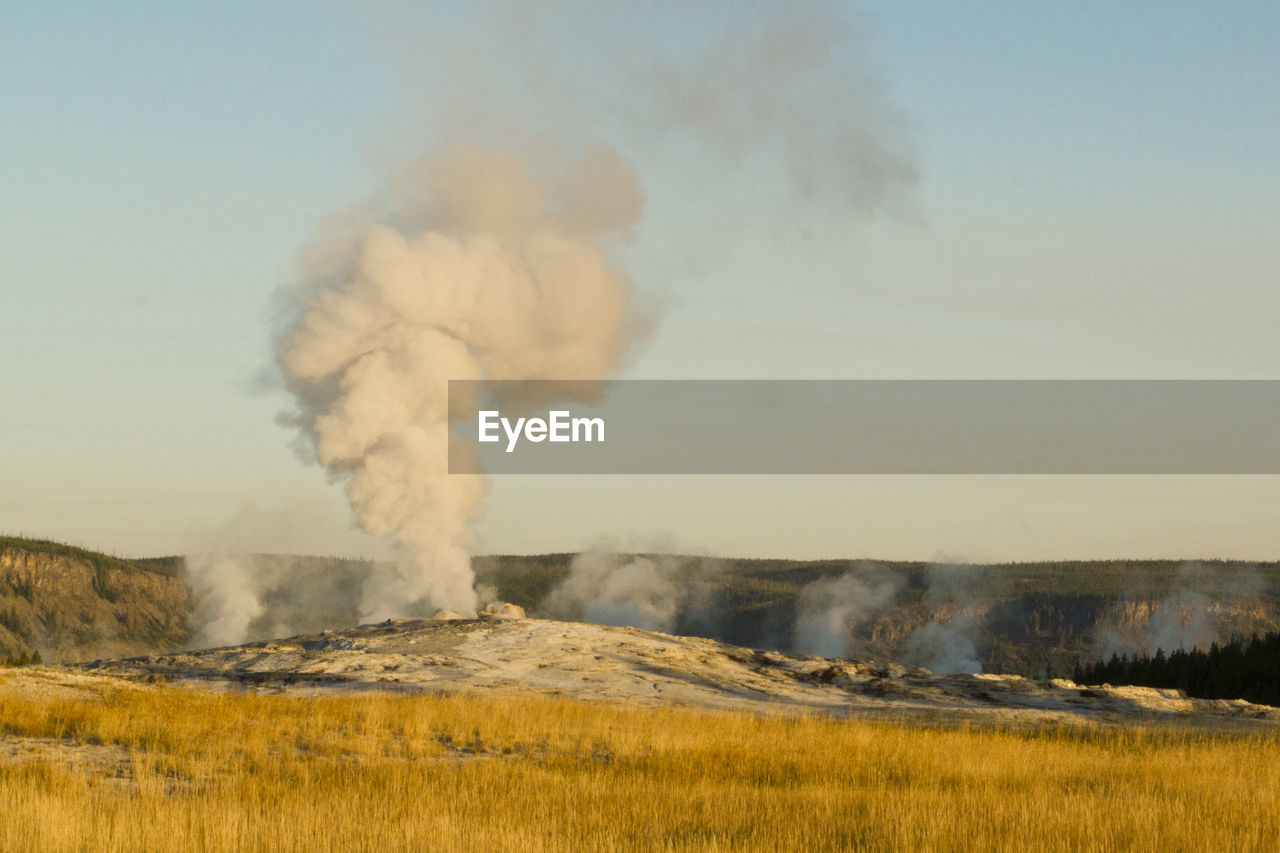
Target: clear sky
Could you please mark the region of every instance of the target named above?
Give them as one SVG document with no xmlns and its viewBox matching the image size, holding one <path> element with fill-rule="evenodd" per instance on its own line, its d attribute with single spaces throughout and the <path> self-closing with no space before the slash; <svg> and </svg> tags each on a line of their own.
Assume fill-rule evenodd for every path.
<svg viewBox="0 0 1280 853">
<path fill-rule="evenodd" d="M 609 8 L 575 18 L 576 3 L 475 14 L 470 3 L 0 3 L 0 531 L 44 536 L 136 555 L 179 552 L 211 537 L 232 536 L 263 550 L 376 554 L 377 544 L 351 529 L 340 488 L 298 460 L 274 418 L 287 399 L 258 380 L 270 360 L 271 295 L 320 218 L 371 195 L 389 170 L 431 145 L 469 109 L 495 121 L 610 142 L 634 162 L 649 201 L 627 259 L 641 297 L 662 306 L 660 326 L 625 370 L 632 377 L 1280 378 L 1280 6 L 1273 3 L 862 3 L 850 14 L 832 73 L 855 70 L 917 176 L 868 212 L 840 198 L 778 190 L 780 136 L 714 158 L 647 120 L 633 77 L 654 62 L 682 62 L 737 31 L 767 25 L 766 4 L 672 4 L 651 15 Z M 1123 555 L 1280 557 L 1280 478 L 798 478 L 631 478 L 497 478 L 479 529 L 484 551 L 572 550 L 606 536 L 627 545 L 741 554 L 997 559 Z M 784 102 L 801 127 L 829 132 L 818 87 Z"/>
</svg>

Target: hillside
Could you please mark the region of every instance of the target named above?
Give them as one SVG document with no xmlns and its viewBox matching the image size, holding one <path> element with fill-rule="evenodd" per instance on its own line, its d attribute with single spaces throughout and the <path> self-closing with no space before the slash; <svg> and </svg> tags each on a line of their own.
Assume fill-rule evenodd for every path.
<svg viewBox="0 0 1280 853">
<path fill-rule="evenodd" d="M 95 552 L 53 542 L 13 537 L 0 537 L 0 659 L 39 652 L 47 663 L 132 654 L 183 647 L 191 635 L 188 620 L 192 600 L 185 583 L 173 570 L 167 572 Z"/>
</svg>

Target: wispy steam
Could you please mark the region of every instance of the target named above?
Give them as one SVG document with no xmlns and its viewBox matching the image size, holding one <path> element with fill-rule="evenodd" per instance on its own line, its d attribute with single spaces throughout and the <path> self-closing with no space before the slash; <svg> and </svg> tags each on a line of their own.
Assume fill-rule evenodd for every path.
<svg viewBox="0 0 1280 853">
<path fill-rule="evenodd" d="M 898 113 L 866 61 L 857 20 L 842 4 L 810 2 L 765 5 L 759 15 L 744 15 L 724 36 L 695 55 L 662 57 L 645 66 L 644 87 L 650 94 L 648 117 L 668 131 L 687 135 L 692 131 L 736 167 L 764 155 L 774 160 L 790 193 L 810 201 L 825 197 L 846 213 L 875 211 L 916 180 L 917 168 Z"/>
<path fill-rule="evenodd" d="M 193 584 L 193 590 L 199 602 L 195 616 L 199 626 L 195 639 L 197 644 L 203 646 L 223 646 L 240 642 L 247 638 L 250 623 L 263 612 L 263 606 L 259 599 L 259 590 L 252 572 L 248 555 L 215 551 L 187 556 L 185 560 L 186 569 Z"/>
<path fill-rule="evenodd" d="M 1207 649 L 1212 643 L 1230 640 L 1232 634 L 1240 632 L 1244 626 L 1232 624 L 1232 616 L 1249 615 L 1266 588 L 1266 581 L 1255 572 L 1244 569 L 1217 570 L 1200 564 L 1188 563 L 1179 568 L 1174 591 L 1158 600 L 1132 596 L 1115 604 L 1104 613 L 1095 629 L 1095 640 L 1099 656 L 1105 659 L 1115 654 L 1132 656 L 1196 648 Z"/>
<path fill-rule="evenodd" d="M 798 597 L 791 650 L 831 657 L 855 657 L 868 645 L 877 626 L 893 612 L 898 622 L 907 617 L 912 606 L 901 600 L 909 582 L 902 574 L 871 564 L 858 564 L 840 576 L 819 579 L 805 586 Z M 969 565 L 938 564 L 927 569 L 924 602 L 933 619 L 911 631 L 901 643 L 899 658 L 903 663 L 925 667 L 939 673 L 981 672 L 974 639 L 980 620 L 972 590 L 981 570 Z"/>
<path fill-rule="evenodd" d="M 927 586 L 925 601 L 938 616 L 908 635 L 902 655 L 903 662 L 921 666 L 939 674 L 978 673 L 983 669 L 978 659 L 975 638 L 978 624 L 973 587 L 983 571 L 977 565 L 941 563 L 930 566 L 926 574 Z"/>
<path fill-rule="evenodd" d="M 873 566 L 860 565 L 837 577 L 820 579 L 805 586 L 799 595 L 792 644 L 793 651 L 830 657 L 844 657 L 853 655 L 859 643 L 859 631 L 892 604 L 903 584 L 901 576 Z"/>
<path fill-rule="evenodd" d="M 922 666 L 938 674 L 978 673 L 982 671 L 973 637 L 976 627 L 975 615 L 968 611 L 961 611 L 945 619 L 932 621 L 914 631 L 907 639 L 902 657 L 903 662 Z"/>
<path fill-rule="evenodd" d="M 569 575 L 556 586 L 539 605 L 538 614 L 547 617 L 671 632 L 682 614 L 690 608 L 704 608 L 708 600 L 708 583 L 715 562 L 696 558 L 658 555 L 636 556 L 593 550 L 578 554 L 572 562 Z"/>
<path fill-rule="evenodd" d="M 263 553 L 269 549 L 303 551 L 314 539 L 316 530 L 334 531 L 326 540 L 335 551 L 357 544 L 344 538 L 343 529 L 350 524 L 327 507 L 316 503 L 265 508 L 244 504 L 234 515 L 216 527 L 189 530 L 185 570 L 197 602 L 194 620 L 196 645 L 226 645 L 259 638 L 355 624 L 353 595 L 374 565 L 368 561 Z"/>
</svg>

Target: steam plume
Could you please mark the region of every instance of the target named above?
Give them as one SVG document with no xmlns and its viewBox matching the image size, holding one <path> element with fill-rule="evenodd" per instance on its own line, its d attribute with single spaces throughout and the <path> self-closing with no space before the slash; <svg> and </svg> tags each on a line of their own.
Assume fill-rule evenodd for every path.
<svg viewBox="0 0 1280 853">
<path fill-rule="evenodd" d="M 1179 567 L 1175 590 L 1157 601 L 1135 595 L 1117 603 L 1101 616 L 1095 628 L 1097 653 L 1103 660 L 1114 654 L 1131 656 L 1196 648 L 1207 649 L 1212 643 L 1226 641 L 1234 634 L 1245 634 L 1248 626 L 1243 622 L 1237 623 L 1240 613 L 1256 617 L 1257 603 L 1266 590 L 1266 581 L 1257 573 L 1247 569 L 1215 569 L 1189 562 Z"/>
<path fill-rule="evenodd" d="M 684 3 L 620 15 L 628 7 L 572 2 L 551 4 L 481 3 L 442 31 L 438 15 L 407 6 L 392 11 L 388 29 L 403 58 L 412 105 L 431 117 L 435 138 L 471 142 L 452 148 L 436 145 L 431 155 L 399 173 L 374 204 L 331 221 L 304 252 L 297 281 L 282 290 L 283 323 L 275 358 L 296 405 L 285 421 L 299 431 L 306 451 L 344 485 L 355 519 L 365 531 L 397 544 L 401 555 L 392 569 L 375 569 L 364 588 L 361 610 L 368 619 L 440 608 L 474 614 L 477 602 L 468 556 L 471 534 L 486 488 L 481 476 L 447 475 L 448 379 L 595 379 L 609 376 L 644 324 L 634 319 L 630 283 L 608 250 L 628 237 L 646 201 L 632 168 L 615 148 L 581 141 L 616 138 L 648 163 L 675 167 L 674 214 L 703 205 L 693 230 L 680 214 L 660 256 L 702 255 L 734 207 L 748 221 L 782 205 L 825 201 L 830 213 L 863 215 L 890 204 L 916 177 L 898 114 L 865 64 L 843 3 L 815 2 L 745 9 L 728 28 L 717 9 L 695 9 L 712 44 L 659 38 L 689 21 Z M 774 179 L 744 181 L 760 188 L 743 204 L 729 191 L 743 186 L 743 164 Z M 584 71 L 581 34 L 610 47 Z M 412 78 L 424 70 L 430 82 L 418 87 Z M 663 608 L 642 618 L 666 622 Z"/>
<path fill-rule="evenodd" d="M 327 505 L 305 502 L 272 507 L 245 504 L 221 524 L 211 527 L 194 527 L 187 532 L 186 574 L 196 598 L 194 642 L 198 645 L 221 645 L 355 623 L 353 590 L 357 591 L 373 565 L 369 561 L 334 558 L 301 558 L 284 554 L 268 554 L 272 549 L 302 554 L 315 541 L 316 531 L 330 532 L 322 541 L 332 553 L 367 544 L 353 541 L 348 518 Z"/>
<path fill-rule="evenodd" d="M 907 638 L 902 658 L 904 663 L 923 666 L 937 674 L 982 673 L 982 666 L 979 661 L 973 635 L 977 627 L 974 614 L 966 610 L 953 614 L 950 618 L 934 620 L 918 628 Z"/>
<path fill-rule="evenodd" d="M 449 379 L 593 379 L 607 375 L 624 352 L 630 280 L 607 260 L 602 241 L 633 225 L 643 198 L 630 167 L 610 148 L 598 146 L 588 150 L 552 183 L 538 183 L 524 163 L 504 154 L 469 147 L 444 151 L 401 179 L 381 216 L 313 246 L 298 283 L 290 290 L 294 319 L 277 352 L 277 361 L 297 404 L 291 421 L 312 442 L 317 461 L 343 482 L 356 520 L 368 533 L 394 541 L 402 552 L 393 569 L 378 573 L 366 586 L 360 612 L 370 619 L 436 607 L 473 615 L 477 602 L 469 561 L 470 529 L 486 487 L 481 476 L 448 475 Z"/>
<path fill-rule="evenodd" d="M 705 609 L 709 602 L 708 580 L 715 567 L 713 561 L 675 556 L 632 556 L 593 549 L 577 555 L 572 562 L 568 576 L 549 593 L 539 606 L 539 614 L 552 618 L 567 619 L 669 632 L 674 630 L 681 615 L 691 608 Z"/>
<path fill-rule="evenodd" d="M 905 612 L 899 595 L 907 586 L 907 579 L 899 573 L 869 564 L 858 564 L 839 576 L 818 579 L 803 587 L 798 598 L 791 647 L 793 651 L 832 657 L 856 657 L 892 608 Z M 981 673 L 974 640 L 981 615 L 971 590 L 982 570 L 970 565 L 939 564 L 928 567 L 924 600 L 935 617 L 907 634 L 899 656 L 902 663 L 923 666 L 937 673 Z"/>
<path fill-rule="evenodd" d="M 800 592 L 792 643 L 793 651 L 830 657 L 852 656 L 858 642 L 859 630 L 891 605 L 903 584 L 900 576 L 868 566 L 859 566 L 840 576 L 820 579 L 805 586 Z"/>
<path fill-rule="evenodd" d="M 975 640 L 979 619 L 976 602 L 972 587 L 979 580 L 982 570 L 978 566 L 966 564 L 940 563 L 930 566 L 926 573 L 927 590 L 925 600 L 939 615 L 907 636 L 902 657 L 904 663 L 922 666 L 938 674 L 979 673 L 983 670 L 978 658 Z"/>
<path fill-rule="evenodd" d="M 199 601 L 195 618 L 200 626 L 195 638 L 198 646 L 223 646 L 240 642 L 247 636 L 250 623 L 262 613 L 263 608 L 246 555 L 215 551 L 188 556 L 185 560 L 186 569 L 193 582 L 193 589 Z"/>
</svg>

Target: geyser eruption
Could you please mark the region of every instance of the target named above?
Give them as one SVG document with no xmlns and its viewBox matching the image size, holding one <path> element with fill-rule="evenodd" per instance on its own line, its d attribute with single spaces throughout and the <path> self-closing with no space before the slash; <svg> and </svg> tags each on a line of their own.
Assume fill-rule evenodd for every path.
<svg viewBox="0 0 1280 853">
<path fill-rule="evenodd" d="M 616 368 L 628 342 L 630 278 L 611 263 L 606 245 L 634 225 L 644 201 L 631 167 L 610 147 L 596 145 L 549 176 L 538 175 L 516 158 L 490 150 L 455 147 L 404 173 L 377 208 L 319 237 L 304 255 L 298 282 L 283 290 L 288 321 L 275 356 L 297 407 L 287 418 L 307 440 L 318 462 L 344 485 L 355 518 L 364 530 L 397 543 L 402 554 L 394 566 L 372 574 L 363 591 L 361 616 L 374 619 L 442 608 L 473 616 L 478 601 L 469 559 L 470 531 L 486 488 L 482 476 L 448 474 L 449 379 L 598 379 Z"/>
<path fill-rule="evenodd" d="M 727 27 L 722 10 L 601 4 L 474 3 L 444 26 L 439 14 L 413 4 L 361 11 L 361 17 L 384 17 L 412 116 L 427 115 L 433 154 L 397 173 L 374 202 L 330 219 L 304 249 L 295 280 L 279 290 L 275 359 L 294 401 L 283 421 L 299 431 L 303 450 L 343 484 L 360 527 L 395 544 L 400 554 L 394 567 L 375 564 L 363 586 L 359 608 L 364 618 L 477 609 L 467 551 L 486 485 L 480 477 L 447 474 L 448 379 L 603 379 L 613 372 L 639 325 L 630 320 L 630 281 L 612 258 L 638 219 L 645 200 L 630 166 L 613 148 L 588 142 L 607 138 L 644 163 L 646 173 L 670 176 L 650 188 L 665 211 L 647 237 L 663 247 L 659 257 L 638 257 L 652 280 L 675 282 L 730 253 L 730 244 L 756 229 L 768 236 L 802 222 L 842 227 L 897 202 L 917 174 L 904 125 L 862 50 L 861 22 L 842 4 L 828 0 L 744 8 Z M 249 596 L 236 572 L 210 566 L 207 617 L 229 636 L 260 617 L 260 586 Z M 679 615 L 693 613 L 696 594 L 677 594 Z M 642 583 L 630 592 L 604 588 L 605 597 L 651 595 Z M 706 37 L 670 40 L 676 30 Z M 607 49 L 583 53 L 584 39 Z"/>
</svg>

